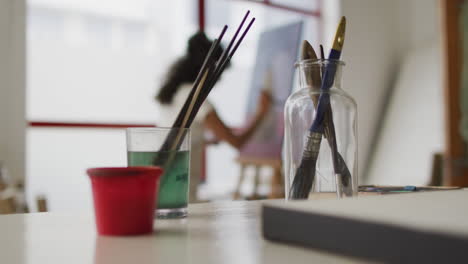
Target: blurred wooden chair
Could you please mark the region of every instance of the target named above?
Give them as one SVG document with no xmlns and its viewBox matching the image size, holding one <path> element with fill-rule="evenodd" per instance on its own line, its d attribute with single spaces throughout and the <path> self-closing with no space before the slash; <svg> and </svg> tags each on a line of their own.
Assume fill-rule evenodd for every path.
<svg viewBox="0 0 468 264">
<path fill-rule="evenodd" d="M 251 196 L 246 198 L 252 200 L 264 198 L 258 194 L 258 190 L 260 182 L 260 169 L 263 167 L 267 167 L 271 168 L 273 172 L 270 185 L 271 187 L 270 193 L 269 193 L 267 198 L 271 199 L 284 198 L 284 183 L 281 171 L 282 169 L 282 164 L 281 159 L 255 158 L 257 157 L 239 157 L 235 160 L 241 166 L 240 176 L 233 197 L 235 199 L 240 199 L 241 197 L 240 190 L 245 179 L 246 171 L 248 167 L 254 167 L 255 172 L 254 175 L 254 190 Z"/>
<path fill-rule="evenodd" d="M 15 213 L 16 211 L 16 203 L 14 197 L 8 196 L 5 192 L 7 188 L 7 186 L 0 178 L 0 214 L 8 214 Z"/>
<path fill-rule="evenodd" d="M 0 214 L 27 213 L 29 212 L 25 199 L 25 190 L 23 181 L 15 181 L 9 174 L 2 161 L 0 159 Z M 47 204 L 46 200 L 44 196 L 39 196 L 36 198 L 37 210 L 39 212 L 47 212 Z"/>
<path fill-rule="evenodd" d="M 24 191 L 23 184 L 20 183 L 13 187 L 9 186 L 3 182 L 0 181 L 0 214 L 28 213 L 30 212 L 23 198 L 24 196 Z M 36 199 L 37 212 L 48 212 L 47 205 L 47 201 L 44 195 L 38 195 Z"/>
<path fill-rule="evenodd" d="M 13 197 L 5 198 L 1 197 L 3 198 L 0 198 L 0 214 L 11 214 L 16 213 L 16 203 Z"/>
</svg>

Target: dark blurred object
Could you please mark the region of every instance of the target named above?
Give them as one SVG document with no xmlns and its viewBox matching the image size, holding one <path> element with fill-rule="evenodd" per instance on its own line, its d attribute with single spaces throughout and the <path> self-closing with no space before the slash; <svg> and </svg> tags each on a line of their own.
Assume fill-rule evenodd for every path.
<svg viewBox="0 0 468 264">
<path fill-rule="evenodd" d="M 46 212 L 48 211 L 47 207 L 47 203 L 46 198 L 44 195 L 39 195 L 36 197 L 37 211 L 40 212 Z"/>
<path fill-rule="evenodd" d="M 433 155 L 432 168 L 432 172 L 431 179 L 429 185 L 432 186 L 442 186 L 443 184 L 443 154 L 441 153 L 436 153 L 434 154 Z"/>
</svg>

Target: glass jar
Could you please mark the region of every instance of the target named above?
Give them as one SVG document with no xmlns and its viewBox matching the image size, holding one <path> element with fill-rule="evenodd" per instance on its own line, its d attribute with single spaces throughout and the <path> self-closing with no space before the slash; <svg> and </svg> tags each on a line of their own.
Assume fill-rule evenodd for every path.
<svg viewBox="0 0 468 264">
<path fill-rule="evenodd" d="M 304 60 L 295 64 L 299 74 L 299 81 L 300 89 L 289 96 L 286 102 L 284 114 L 285 122 L 285 136 L 283 156 L 284 160 L 285 192 L 286 199 L 310 199 L 319 194 L 329 193 L 340 198 L 346 196 L 356 196 L 358 191 L 357 168 L 357 105 L 353 98 L 342 89 L 341 82 L 341 75 L 344 62 L 327 60 Z M 322 76 L 324 84 L 322 86 Z"/>
</svg>

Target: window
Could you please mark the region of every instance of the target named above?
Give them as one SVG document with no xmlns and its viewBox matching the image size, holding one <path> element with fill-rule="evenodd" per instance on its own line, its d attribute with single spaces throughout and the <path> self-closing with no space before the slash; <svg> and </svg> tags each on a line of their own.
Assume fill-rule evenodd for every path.
<svg viewBox="0 0 468 264">
<path fill-rule="evenodd" d="M 114 1 L 110 0 L 28 0 L 27 46 L 27 118 L 31 121 L 88 123 L 153 124 L 157 114 L 153 98 L 168 66 L 185 51 L 187 38 L 198 29 L 198 1 L 176 0 L 169 1 L 129 0 Z M 124 130 L 119 129 L 49 127 L 32 127 L 27 131 L 27 182 L 28 198 L 31 202 L 37 194 L 46 194 L 51 211 L 69 211 L 91 207 L 89 183 L 85 173 L 86 168 L 96 166 L 126 166 Z M 230 37 L 245 11 L 249 8 L 257 19 L 256 23 L 235 56 L 231 68 L 225 73 L 210 97 L 223 119 L 232 126 L 241 126 L 245 120 L 246 101 L 259 36 L 262 31 L 280 24 L 303 19 L 305 23 L 304 35 L 307 39 L 319 41 L 319 17 L 264 5 L 250 1 L 206 0 L 206 33 L 213 39 L 224 24 L 231 24 Z M 204 190 L 208 198 L 224 197 L 234 188 L 239 170 L 233 162 L 236 152 L 224 144 L 208 148 L 208 180 Z M 271 5 L 286 5 L 293 3 L 295 8 L 302 8 L 301 1 L 294 0 L 284 1 L 271 1 Z M 307 10 L 315 10 L 317 0 L 311 0 Z"/>
<path fill-rule="evenodd" d="M 27 118 L 31 121 L 93 123 L 129 123 L 154 124 L 156 111 L 153 98 L 157 87 L 167 67 L 173 59 L 184 52 L 185 46 L 183 39 L 198 28 L 195 3 L 183 0 L 163 1 L 124 0 L 120 1 L 46 0 L 28 0 L 27 35 Z M 85 173 L 86 168 L 94 166 L 126 166 L 124 130 L 76 128 L 30 127 L 27 133 L 27 181 L 28 197 L 32 202 L 36 195 L 43 193 L 47 195 L 49 206 L 52 211 L 74 210 L 90 203 L 89 183 Z"/>
</svg>

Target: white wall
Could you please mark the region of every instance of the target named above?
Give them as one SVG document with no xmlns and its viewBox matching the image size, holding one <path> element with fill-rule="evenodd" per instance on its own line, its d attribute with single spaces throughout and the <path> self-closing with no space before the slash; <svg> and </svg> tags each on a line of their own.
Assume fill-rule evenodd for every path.
<svg viewBox="0 0 468 264">
<path fill-rule="evenodd" d="M 394 85 L 402 83 L 397 79 L 401 74 L 404 59 L 408 57 L 412 50 L 424 47 L 431 50 L 428 55 L 422 55 L 421 63 L 435 65 L 439 64 L 439 38 L 437 0 L 400 0 L 396 1 L 372 0 L 341 0 L 340 5 L 341 14 L 347 17 L 347 28 L 343 59 L 347 63 L 343 76 L 344 89 L 356 99 L 358 106 L 359 168 L 362 183 L 385 183 L 392 184 L 403 183 L 397 178 L 406 172 L 411 172 L 405 167 L 410 166 L 418 176 L 404 176 L 407 184 L 413 180 L 420 182 L 429 176 L 430 161 L 428 157 L 433 150 L 437 150 L 443 141 L 440 129 L 442 122 L 441 93 L 440 68 L 434 67 L 417 75 L 405 75 L 412 82 L 406 81 L 407 88 L 413 88 L 412 92 L 399 91 L 398 96 Z M 430 117 L 425 131 L 426 141 L 418 141 L 418 133 L 422 133 L 418 128 L 417 115 L 412 116 L 413 122 L 409 122 L 405 128 L 395 129 L 412 113 L 419 109 L 427 109 L 423 117 Z M 398 150 L 403 150 L 404 146 L 414 151 L 409 159 L 417 161 L 406 165 L 404 155 L 398 155 Z M 411 133 L 411 140 L 405 140 L 406 133 Z M 425 82 L 418 82 L 418 79 L 426 78 Z M 391 128 L 399 133 L 390 133 Z M 425 89 L 429 84 L 434 84 L 429 88 Z"/>
<path fill-rule="evenodd" d="M 440 47 L 441 35 L 440 20 L 439 0 L 399 0 L 397 8 L 398 12 L 395 20 L 397 21 L 401 37 L 400 40 L 400 55 L 406 55 L 408 51 L 419 46 L 427 46 L 434 44 Z"/>
<path fill-rule="evenodd" d="M 374 135 L 380 116 L 379 116 L 387 91 L 391 87 L 398 58 L 398 29 L 395 19 L 395 12 L 397 7 L 394 1 L 356 0 L 351 1 L 341 1 L 341 14 L 347 17 L 346 39 L 343 54 L 343 59 L 346 63 L 343 73 L 343 88 L 356 100 L 358 107 L 358 141 L 359 161 L 358 166 L 361 179 L 365 169 L 371 148 Z"/>
<path fill-rule="evenodd" d="M 8 63 L 7 62 L 8 58 L 8 54 L 7 50 L 9 45 L 8 46 L 9 30 L 9 17 L 8 13 L 9 7 L 9 1 L 2 0 L 0 3 L 0 130 L 1 128 L 0 137 L 0 160 L 4 159 L 6 155 L 6 146 L 5 142 L 6 136 L 3 131 L 6 127 L 6 115 L 5 117 L 6 110 L 5 101 L 8 83 L 7 76 Z"/>
<path fill-rule="evenodd" d="M 444 147 L 444 129 L 443 96 L 440 37 L 440 30 L 438 0 L 413 0 L 399 2 L 397 19 L 401 38 L 400 48 L 399 52 L 401 61 L 396 83 L 389 97 L 388 109 L 382 123 L 382 128 L 376 148 L 372 155 L 373 159 L 370 165 L 367 180 L 370 183 L 401 185 L 424 185 L 429 183 L 431 173 L 433 153 L 442 152 Z"/>
<path fill-rule="evenodd" d="M 25 60 L 25 0 L 0 0 L 0 160 L 3 160 L 11 175 L 19 180 L 24 178 L 25 167 L 24 169 L 25 157 L 24 153 L 25 147 Z"/>
</svg>

